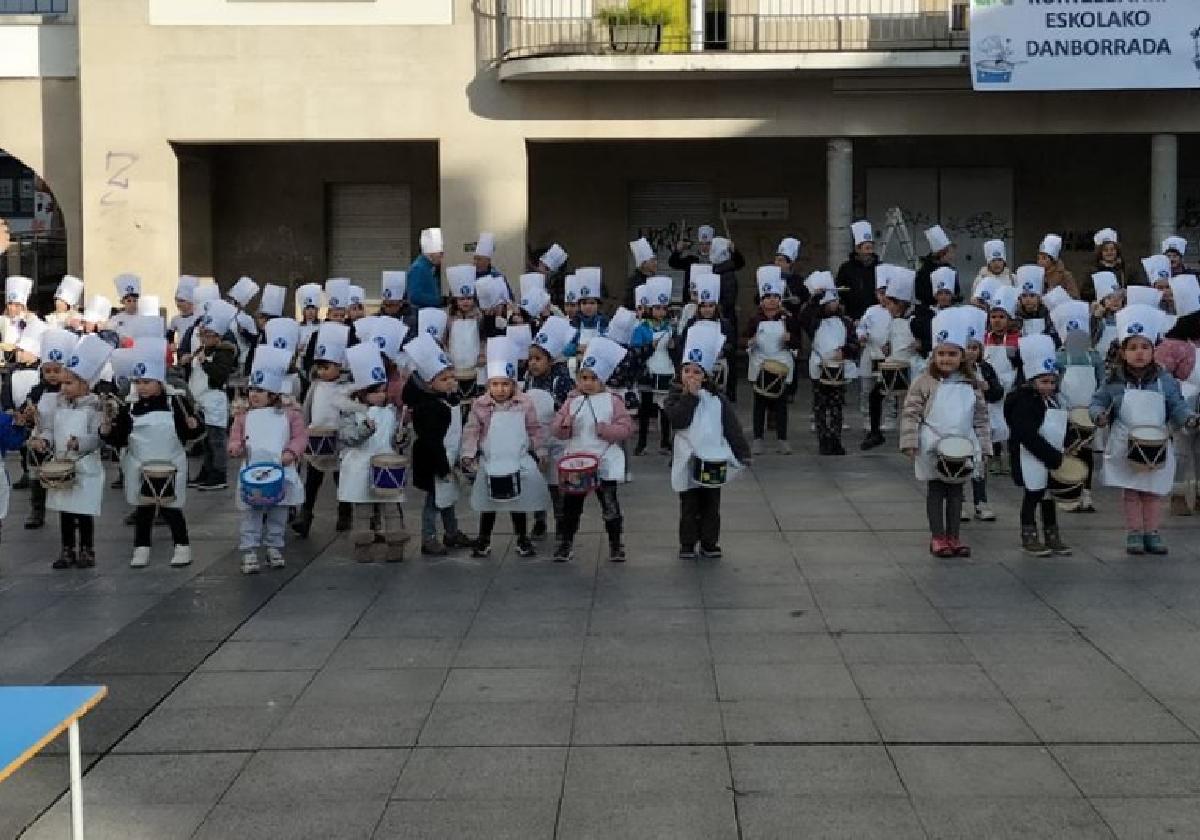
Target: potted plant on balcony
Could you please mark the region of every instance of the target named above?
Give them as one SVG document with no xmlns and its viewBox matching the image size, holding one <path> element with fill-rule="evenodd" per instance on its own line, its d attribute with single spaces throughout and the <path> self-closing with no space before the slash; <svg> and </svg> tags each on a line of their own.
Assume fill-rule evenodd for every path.
<svg viewBox="0 0 1200 840">
<path fill-rule="evenodd" d="M 609 28 L 609 45 L 614 52 L 627 53 L 654 53 L 660 50 L 663 28 L 671 24 L 673 17 L 669 8 L 660 3 L 635 1 L 624 7 L 603 9 L 597 12 L 597 19 Z"/>
</svg>

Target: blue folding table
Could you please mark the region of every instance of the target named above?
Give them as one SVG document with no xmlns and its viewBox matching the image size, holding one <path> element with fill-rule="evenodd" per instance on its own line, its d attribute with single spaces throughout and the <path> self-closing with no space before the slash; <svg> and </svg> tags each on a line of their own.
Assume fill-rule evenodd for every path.
<svg viewBox="0 0 1200 840">
<path fill-rule="evenodd" d="M 5 780 L 66 729 L 69 741 L 72 830 L 74 840 L 83 840 L 80 739 L 78 721 L 107 695 L 106 686 L 0 686 L 0 783 Z"/>
</svg>

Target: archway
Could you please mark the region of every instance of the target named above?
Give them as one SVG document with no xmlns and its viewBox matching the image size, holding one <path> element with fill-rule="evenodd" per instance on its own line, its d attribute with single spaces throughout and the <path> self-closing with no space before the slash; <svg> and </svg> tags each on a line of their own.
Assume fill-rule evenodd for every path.
<svg viewBox="0 0 1200 840">
<path fill-rule="evenodd" d="M 55 288 L 68 269 L 68 246 L 64 213 L 50 186 L 38 173 L 15 156 L 0 148 L 0 215 L 5 231 L 0 231 L 0 277 L 19 274 L 33 278 L 35 283 L 30 305 L 36 311 L 47 311 Z"/>
</svg>

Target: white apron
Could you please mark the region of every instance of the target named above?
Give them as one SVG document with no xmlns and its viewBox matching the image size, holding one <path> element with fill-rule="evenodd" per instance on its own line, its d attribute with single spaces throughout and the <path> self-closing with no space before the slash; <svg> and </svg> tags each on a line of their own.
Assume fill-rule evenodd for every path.
<svg viewBox="0 0 1200 840">
<path fill-rule="evenodd" d="M 984 359 L 991 365 L 1007 396 L 1010 392 L 1015 381 L 1016 373 L 1007 347 L 1000 345 L 985 345 L 984 350 Z M 989 425 L 992 441 L 996 443 L 1003 443 L 1009 439 L 1009 429 L 1003 413 L 1004 400 L 988 404 Z"/>
<path fill-rule="evenodd" d="M 244 464 L 267 463 L 282 464 L 282 454 L 290 438 L 290 428 L 287 416 L 282 410 L 269 407 L 249 410 L 245 416 L 245 434 L 246 440 Z M 284 467 L 285 485 L 285 495 L 279 506 L 298 506 L 304 502 L 304 488 L 294 465 Z M 237 509 L 245 511 L 249 508 L 242 502 L 240 489 L 235 495 Z"/>
<path fill-rule="evenodd" d="M 914 462 L 915 477 L 922 482 L 939 478 L 936 468 L 936 447 L 943 437 L 955 436 L 971 439 L 974 451 L 974 462 L 977 476 L 982 462 L 980 444 L 974 431 L 973 423 L 976 395 L 973 385 L 965 381 L 941 381 L 926 415 L 921 424 L 919 435 L 919 450 Z"/>
<path fill-rule="evenodd" d="M 1155 390 L 1126 388 L 1117 421 L 1111 424 L 1104 457 L 1104 484 L 1164 496 L 1171 492 L 1176 470 L 1176 455 L 1173 441 L 1168 437 L 1165 461 L 1159 469 L 1147 471 L 1135 470 L 1127 457 L 1130 428 L 1141 426 L 1153 426 L 1167 430 L 1167 423 L 1165 399 L 1156 384 Z"/>
<path fill-rule="evenodd" d="M 344 389 L 336 382 L 330 382 L 322 380 L 315 380 L 311 386 L 312 397 L 309 402 L 310 426 L 331 429 L 335 429 L 339 426 L 340 414 L 336 399 Z"/>
<path fill-rule="evenodd" d="M 1045 333 L 1045 319 L 1033 318 L 1035 319 L 1027 319 L 1023 320 L 1021 332 L 1021 336 L 1039 335 Z"/>
<path fill-rule="evenodd" d="M 37 368 L 17 370 L 13 372 L 11 378 L 11 384 L 12 398 L 14 407 L 20 408 L 27 400 L 30 392 L 40 382 L 40 372 Z"/>
<path fill-rule="evenodd" d="M 534 405 L 538 421 L 544 428 L 549 429 L 555 415 L 553 395 L 544 389 L 532 388 L 525 392 Z M 545 473 L 548 486 L 557 486 L 557 462 L 564 452 L 564 442 L 550 435 L 547 443 L 548 463 Z"/>
<path fill-rule="evenodd" d="M 141 468 L 148 461 L 168 461 L 176 467 L 175 486 L 175 501 L 163 507 L 179 509 L 184 507 L 188 474 L 188 462 L 186 454 L 175 430 L 173 410 L 152 412 L 132 418 L 133 426 L 128 443 L 120 462 L 124 480 L 124 491 L 126 503 L 135 507 L 140 504 Z"/>
<path fill-rule="evenodd" d="M 864 339 L 863 355 L 864 363 L 860 374 L 860 378 L 874 378 L 873 361 L 886 359 L 883 347 L 888 343 L 891 331 L 892 316 L 883 307 L 872 307 L 865 313 L 860 326 Z"/>
<path fill-rule="evenodd" d="M 89 434 L 89 424 L 98 412 L 95 403 L 79 407 L 59 406 L 53 415 L 53 437 L 55 445 L 55 458 L 62 459 L 74 458 L 76 470 L 75 486 L 67 490 L 48 490 L 46 498 L 47 508 L 64 512 L 98 517 L 101 511 L 104 487 L 106 479 L 99 448 L 81 457 L 73 458 L 76 453 L 68 453 L 66 446 L 69 437 L 74 436 L 81 440 Z"/>
<path fill-rule="evenodd" d="M 528 452 L 529 442 L 525 427 L 525 413 L 519 410 L 496 410 L 492 416 L 486 438 L 480 444 L 481 455 L 479 472 L 473 487 L 471 501 L 473 509 L 480 512 L 534 512 L 552 508 L 546 483 L 532 455 Z M 516 498 L 505 501 L 493 501 L 488 495 L 488 476 L 511 474 L 520 471 L 521 492 Z"/>
<path fill-rule="evenodd" d="M 822 361 L 843 348 L 847 340 L 847 332 L 845 324 L 841 317 L 834 316 L 822 319 L 813 338 L 809 364 L 809 377 L 818 380 L 821 376 Z M 852 362 L 844 360 L 841 364 L 846 379 L 855 378 L 856 368 Z"/>
<path fill-rule="evenodd" d="M 1184 399 L 1187 403 L 1190 412 L 1195 413 L 1197 409 L 1197 398 L 1200 394 L 1200 346 L 1194 346 L 1195 360 L 1191 371 L 1187 379 L 1180 382 L 1181 390 Z"/>
<path fill-rule="evenodd" d="M 10 484 L 4 459 L 0 456 L 0 523 L 7 517 L 10 497 Z"/>
<path fill-rule="evenodd" d="M 727 480 L 731 480 L 742 469 L 724 435 L 722 419 L 722 407 L 719 397 L 702 390 L 699 395 L 699 401 L 688 428 L 675 431 L 674 450 L 671 466 L 671 488 L 678 493 L 699 487 L 692 478 L 692 458 L 711 461 L 726 461 L 728 465 Z"/>
<path fill-rule="evenodd" d="M 448 344 L 448 353 L 456 371 L 468 369 L 475 370 L 479 367 L 478 359 L 480 352 L 480 346 L 479 326 L 477 321 L 473 319 L 454 318 L 450 322 Z"/>
<path fill-rule="evenodd" d="M 1060 392 L 1065 399 L 1068 409 L 1089 406 L 1098 385 L 1094 367 L 1090 364 L 1081 365 L 1075 364 L 1068 364 L 1065 368 L 1060 387 Z"/>
<path fill-rule="evenodd" d="M 1115 323 L 1110 324 L 1105 321 L 1101 334 L 1095 349 L 1099 352 L 1102 358 L 1107 358 L 1108 353 L 1112 344 L 1116 341 L 1118 335 Z"/>
<path fill-rule="evenodd" d="M 780 362 L 787 366 L 788 372 L 786 381 L 790 383 L 794 377 L 795 357 L 785 345 L 783 337 L 787 328 L 783 319 L 774 321 L 764 321 L 759 324 L 754 340 L 754 345 L 749 354 L 748 361 L 748 380 L 756 383 L 763 362 L 770 360 Z"/>
<path fill-rule="evenodd" d="M 368 439 L 356 446 L 343 446 L 340 450 L 340 470 L 337 492 L 338 501 L 352 503 L 378 503 L 384 501 L 372 492 L 371 459 L 374 455 L 393 453 L 398 418 L 395 408 L 390 405 L 369 407 L 366 417 L 375 425 L 375 430 Z M 395 501 L 404 501 L 402 494 Z"/>
<path fill-rule="evenodd" d="M 257 338 L 258 332 L 257 327 L 252 316 L 244 312 L 238 312 L 235 317 L 233 329 L 238 349 L 238 364 L 239 370 L 244 368 L 251 347 L 257 344 Z"/>
<path fill-rule="evenodd" d="M 229 416 L 229 401 L 223 389 L 213 389 L 209 387 L 208 375 L 199 362 L 193 360 L 191 365 L 192 369 L 189 378 L 189 389 L 197 404 L 204 413 L 204 421 L 206 425 L 224 427 L 228 424 Z"/>
<path fill-rule="evenodd" d="M 1056 408 L 1047 408 L 1043 422 L 1039 428 L 1039 434 L 1052 446 L 1061 452 L 1064 447 L 1069 415 L 1069 410 Z M 1023 486 L 1028 490 L 1037 491 L 1046 489 L 1048 482 L 1048 469 L 1044 464 L 1024 448 L 1020 447 L 1019 455 Z"/>
<path fill-rule="evenodd" d="M 893 318 L 890 323 L 888 332 L 889 360 L 911 360 L 915 353 L 915 338 L 911 330 L 910 318 Z"/>
<path fill-rule="evenodd" d="M 611 444 L 599 437 L 596 428 L 599 423 L 611 423 L 613 413 L 613 396 L 606 392 L 596 395 L 578 395 L 570 399 L 569 409 L 572 420 L 572 436 L 563 449 L 563 453 L 589 453 L 599 458 L 598 479 L 620 482 L 624 480 L 626 464 L 624 452 L 619 444 Z"/>
<path fill-rule="evenodd" d="M 462 411 L 456 406 L 450 406 L 450 423 L 443 439 L 444 446 L 451 469 L 450 475 L 444 479 L 434 477 L 434 503 L 439 510 L 455 506 L 459 496 L 459 485 L 455 467 L 459 461 L 463 428 Z"/>
<path fill-rule="evenodd" d="M 578 339 L 576 343 L 578 349 L 581 351 L 599 335 L 599 329 L 580 327 Z"/>
</svg>

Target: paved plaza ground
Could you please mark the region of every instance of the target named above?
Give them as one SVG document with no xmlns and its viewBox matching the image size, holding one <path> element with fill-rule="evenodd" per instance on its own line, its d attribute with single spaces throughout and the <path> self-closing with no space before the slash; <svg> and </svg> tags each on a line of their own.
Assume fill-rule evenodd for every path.
<svg viewBox="0 0 1200 840">
<path fill-rule="evenodd" d="M 1195 518 L 1170 521 L 1168 558 L 1127 558 L 1113 493 L 1099 492 L 1099 514 L 1060 516 L 1075 556 L 1035 561 L 1019 553 L 1015 490 L 1007 479 L 991 480 L 998 523 L 966 525 L 971 560 L 937 560 L 928 555 L 922 488 L 893 446 L 860 455 L 857 430 L 847 433 L 851 456 L 821 459 L 797 409 L 794 456 L 768 455 L 724 494 L 722 561 L 681 562 L 676 555 L 677 504 L 661 456 L 634 459 L 635 482 L 622 488 L 630 562 L 608 563 L 595 503 L 590 501 L 575 563 L 553 565 L 549 541 L 534 560 L 516 558 L 510 536 L 499 536 L 489 560 L 409 558 L 403 565 L 355 565 L 343 535 L 334 534 L 328 485 L 311 539 L 290 544 L 287 570 L 246 577 L 239 574 L 231 493 L 193 494 L 188 511 L 197 561 L 189 570 L 168 569 L 169 538 L 160 527 L 151 568 L 128 569 L 133 530 L 120 524 L 122 503 L 110 490 L 95 570 L 53 572 L 58 530 L 23 531 L 28 494 L 17 491 L 0 547 L 0 683 L 106 683 L 111 696 L 83 722 L 88 840 L 171 840 L 175 838 L 645 838 L 1200 837 L 1200 575 Z M 68 838 L 66 745 L 58 743 L 0 786 L 0 837 Z"/>
</svg>

